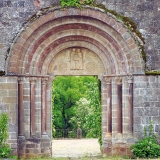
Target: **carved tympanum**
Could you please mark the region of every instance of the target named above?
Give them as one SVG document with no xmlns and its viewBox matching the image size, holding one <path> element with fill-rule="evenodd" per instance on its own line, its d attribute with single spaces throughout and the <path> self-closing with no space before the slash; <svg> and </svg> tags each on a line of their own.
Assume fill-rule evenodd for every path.
<svg viewBox="0 0 160 160">
<path fill-rule="evenodd" d="M 79 48 L 73 47 L 75 48 L 69 48 L 67 49 L 62 51 L 55 56 L 49 66 L 48 74 L 53 73 L 55 74 L 53 75 L 95 75 L 104 74 L 105 69 L 102 61 L 99 56 L 90 50 L 85 48 Z"/>
</svg>

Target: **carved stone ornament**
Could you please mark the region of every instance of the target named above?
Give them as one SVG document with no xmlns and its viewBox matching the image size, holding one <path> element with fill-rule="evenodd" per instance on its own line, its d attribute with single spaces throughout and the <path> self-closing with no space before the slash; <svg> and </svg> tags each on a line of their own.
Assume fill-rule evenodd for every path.
<svg viewBox="0 0 160 160">
<path fill-rule="evenodd" d="M 131 75 L 129 76 L 128 77 L 128 83 L 133 83 L 133 76 Z"/>
<path fill-rule="evenodd" d="M 30 80 L 30 84 L 34 85 L 37 79 L 38 78 L 33 77 L 30 77 L 29 80 Z"/>
<path fill-rule="evenodd" d="M 116 80 L 117 84 L 122 84 L 122 78 L 120 77 L 116 77 Z"/>
<path fill-rule="evenodd" d="M 105 81 L 107 84 L 111 84 L 111 78 L 109 77 L 104 77 Z"/>
<path fill-rule="evenodd" d="M 47 84 L 48 78 L 42 78 L 42 85 L 46 85 Z"/>
<path fill-rule="evenodd" d="M 73 48 L 70 54 L 70 60 L 71 58 L 70 63 L 70 69 L 73 70 L 82 70 L 83 68 L 83 55 L 80 49 Z"/>
<path fill-rule="evenodd" d="M 19 84 L 23 84 L 24 82 L 24 77 L 18 77 L 18 82 Z"/>
<path fill-rule="evenodd" d="M 105 71 L 104 63 L 103 62 L 97 54 L 90 50 L 85 48 L 79 47 L 75 47 L 73 48 L 68 48 L 62 51 L 55 55 L 55 56 L 49 65 L 48 74 L 49 74 L 53 73 L 55 76 L 60 75 L 97 75 L 101 74 L 103 75 Z"/>
</svg>

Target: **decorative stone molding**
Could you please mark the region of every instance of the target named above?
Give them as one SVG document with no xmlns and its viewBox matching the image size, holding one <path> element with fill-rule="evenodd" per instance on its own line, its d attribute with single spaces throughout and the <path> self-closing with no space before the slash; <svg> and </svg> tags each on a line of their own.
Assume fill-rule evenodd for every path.
<svg viewBox="0 0 160 160">
<path fill-rule="evenodd" d="M 24 77 L 18 77 L 18 84 L 24 84 Z"/>
<path fill-rule="evenodd" d="M 110 77 L 106 77 L 104 78 L 106 83 L 109 84 L 111 84 L 112 78 Z"/>
<path fill-rule="evenodd" d="M 29 78 L 30 82 L 31 85 L 35 85 L 35 83 L 37 79 L 36 77 L 31 77 Z"/>
<path fill-rule="evenodd" d="M 120 77 L 116 77 L 116 80 L 117 84 L 122 84 L 122 78 Z"/>
<path fill-rule="evenodd" d="M 42 85 L 46 85 L 49 79 L 47 78 L 42 78 Z"/>
<path fill-rule="evenodd" d="M 54 75 L 95 75 L 104 74 L 105 69 L 101 58 L 96 54 L 92 51 L 88 49 L 81 47 L 77 47 L 79 48 L 68 48 L 58 53 L 54 58 L 49 65 L 49 73 L 54 73 Z"/>
<path fill-rule="evenodd" d="M 133 83 L 133 76 L 131 75 L 129 76 L 128 77 L 128 83 Z"/>
</svg>

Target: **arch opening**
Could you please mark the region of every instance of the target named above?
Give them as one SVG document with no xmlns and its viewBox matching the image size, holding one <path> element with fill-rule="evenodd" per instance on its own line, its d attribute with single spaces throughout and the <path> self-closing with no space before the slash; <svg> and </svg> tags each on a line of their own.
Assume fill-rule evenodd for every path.
<svg viewBox="0 0 160 160">
<path fill-rule="evenodd" d="M 125 28 L 123 24 L 114 17 L 97 9 L 91 8 L 85 8 L 84 10 L 72 9 L 61 10 L 55 9 L 48 13 L 41 16 L 33 21 L 28 23 L 23 31 L 19 34 L 10 51 L 6 66 L 6 75 L 17 75 L 18 79 L 19 95 L 19 99 L 18 110 L 21 110 L 20 119 L 29 118 L 31 122 L 20 121 L 18 137 L 19 141 L 18 140 L 19 145 L 24 144 L 22 148 L 19 148 L 20 157 L 25 157 L 30 156 L 31 153 L 27 147 L 29 143 L 34 146 L 40 142 L 41 146 L 36 148 L 40 155 L 51 154 L 51 146 L 52 128 L 51 115 L 52 97 L 51 83 L 56 75 L 97 75 L 101 81 L 102 116 L 102 132 L 103 154 L 115 154 L 116 150 L 118 155 L 124 153 L 118 153 L 118 147 L 126 149 L 125 155 L 131 154 L 127 152 L 129 148 L 126 142 L 129 139 L 133 139 L 133 79 L 132 75 L 135 74 L 144 73 L 144 63 L 140 52 L 132 34 Z M 125 144 L 122 146 L 118 146 L 119 141 Z M 24 108 L 24 104 L 28 104 L 26 108 Z M 26 112 L 29 114 L 22 114 Z"/>
</svg>

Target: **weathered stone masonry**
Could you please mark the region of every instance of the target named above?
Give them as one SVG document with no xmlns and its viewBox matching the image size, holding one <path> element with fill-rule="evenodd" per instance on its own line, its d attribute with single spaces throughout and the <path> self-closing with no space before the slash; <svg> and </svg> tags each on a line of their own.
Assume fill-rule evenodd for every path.
<svg viewBox="0 0 160 160">
<path fill-rule="evenodd" d="M 52 154 L 51 144 L 52 132 L 52 115 L 52 82 L 57 75 L 96 75 L 101 79 L 102 109 L 102 128 L 103 154 L 108 154 L 131 155 L 129 148 L 130 144 L 134 143 L 137 137 L 141 136 L 145 125 L 148 125 L 150 120 L 154 120 L 154 131 L 160 135 L 160 128 L 159 124 L 160 118 L 160 90 L 159 88 L 160 76 L 145 76 L 145 65 L 150 69 L 159 69 L 159 47 L 158 43 L 159 33 L 158 25 L 159 21 L 159 10 L 160 2 L 156 0 L 148 2 L 121 1 L 96 1 L 104 4 L 107 8 L 116 10 L 118 12 L 130 17 L 137 23 L 140 30 L 146 39 L 147 63 L 145 64 L 143 60 L 133 33 L 129 32 L 122 22 L 100 9 L 87 7 L 82 10 L 71 8 L 60 11 L 60 7 L 52 7 L 42 11 L 40 9 L 53 4 L 58 4 L 58 1 L 38 1 L 34 0 L 24 1 L 17 0 L 11 1 L 7 1 L 3 0 L 0 4 L 0 10 L 1 20 L 0 29 L 1 34 L 0 45 L 0 57 L 1 61 L 0 70 L 5 71 L 7 75 L 0 77 L 0 112 L 7 112 L 9 115 L 9 135 L 8 142 L 12 148 L 12 154 L 25 158 Z M 79 55 L 81 59 L 73 59 L 74 55 L 73 51 Z M 29 20 L 27 19 L 37 12 L 37 16 Z"/>
</svg>

